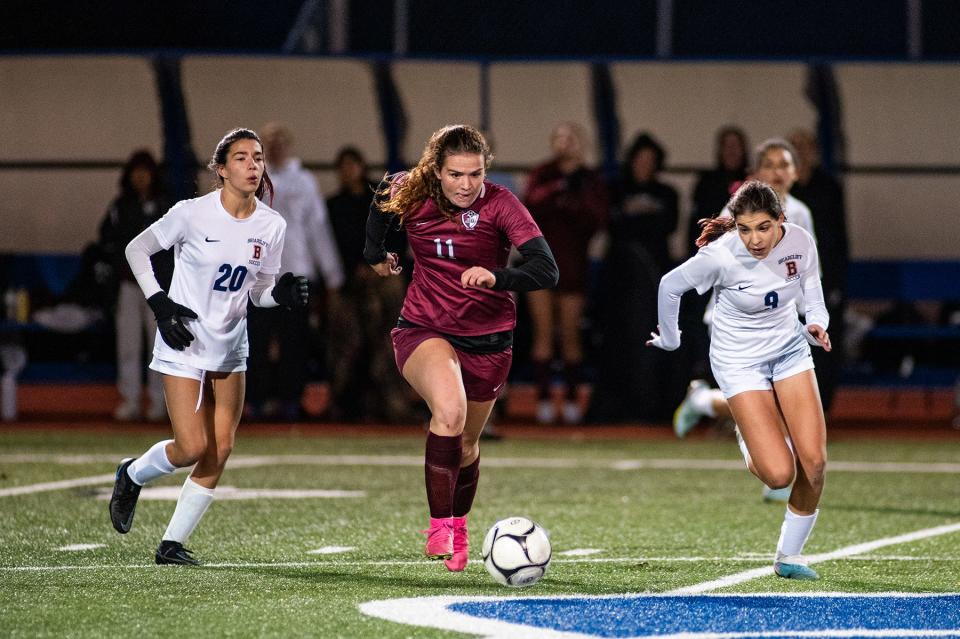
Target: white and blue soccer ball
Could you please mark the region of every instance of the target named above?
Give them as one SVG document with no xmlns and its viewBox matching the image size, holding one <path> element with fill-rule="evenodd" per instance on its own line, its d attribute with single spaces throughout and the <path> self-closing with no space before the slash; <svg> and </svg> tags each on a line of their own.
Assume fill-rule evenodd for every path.
<svg viewBox="0 0 960 639">
<path fill-rule="evenodd" d="M 514 587 L 525 587 L 533 585 L 543 577 L 549 566 L 552 555 L 551 544 L 547 533 L 540 525 L 525 517 L 510 517 L 496 522 L 488 531 L 482 544 L 482 557 L 486 568 L 495 581 L 503 585 Z"/>
</svg>

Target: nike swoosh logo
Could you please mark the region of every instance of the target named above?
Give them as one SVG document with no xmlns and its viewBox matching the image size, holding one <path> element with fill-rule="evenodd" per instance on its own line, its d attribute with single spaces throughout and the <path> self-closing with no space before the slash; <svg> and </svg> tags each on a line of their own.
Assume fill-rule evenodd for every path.
<svg viewBox="0 0 960 639">
<path fill-rule="evenodd" d="M 752 287 L 753 285 L 742 286 L 738 285 L 738 290 L 741 291 Z"/>
<path fill-rule="evenodd" d="M 208 242 L 219 242 L 222 240 L 216 239 L 210 239 L 209 237 L 205 237 L 205 241 Z"/>
</svg>

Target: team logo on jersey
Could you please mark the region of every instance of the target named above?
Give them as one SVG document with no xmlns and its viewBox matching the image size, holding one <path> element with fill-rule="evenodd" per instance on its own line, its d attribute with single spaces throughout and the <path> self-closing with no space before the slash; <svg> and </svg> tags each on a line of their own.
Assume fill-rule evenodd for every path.
<svg viewBox="0 0 960 639">
<path fill-rule="evenodd" d="M 797 262 L 804 257 L 798 254 L 792 254 L 779 259 L 777 264 L 784 264 L 786 271 L 785 281 L 787 282 L 795 280 L 799 278 Z"/>
<path fill-rule="evenodd" d="M 248 263 L 254 266 L 261 266 L 261 260 L 264 248 L 269 246 L 269 244 L 260 238 L 248 238 L 248 244 L 252 244 L 252 253 Z"/>
<path fill-rule="evenodd" d="M 464 226 L 467 230 L 473 230 L 477 226 L 479 219 L 479 214 L 472 210 L 468 210 L 463 212 L 461 216 L 462 222 Z"/>
</svg>

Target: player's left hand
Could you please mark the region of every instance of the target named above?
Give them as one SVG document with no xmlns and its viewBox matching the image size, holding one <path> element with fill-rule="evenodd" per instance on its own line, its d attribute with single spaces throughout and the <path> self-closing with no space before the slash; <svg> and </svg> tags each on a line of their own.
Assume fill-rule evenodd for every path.
<svg viewBox="0 0 960 639">
<path fill-rule="evenodd" d="M 272 293 L 273 298 L 279 305 L 284 306 L 290 309 L 306 307 L 309 297 L 309 290 L 307 278 L 303 276 L 295 276 L 291 271 L 283 274 L 274 286 Z"/>
<path fill-rule="evenodd" d="M 830 352 L 832 349 L 830 338 L 826 330 L 820 326 L 815 324 L 811 324 L 806 327 L 810 335 L 815 339 L 817 344 L 823 348 L 826 352 Z"/>
<path fill-rule="evenodd" d="M 482 267 L 475 266 L 464 271 L 461 276 L 461 281 L 463 288 L 492 288 L 496 281 L 496 277 L 492 272 Z"/>
</svg>

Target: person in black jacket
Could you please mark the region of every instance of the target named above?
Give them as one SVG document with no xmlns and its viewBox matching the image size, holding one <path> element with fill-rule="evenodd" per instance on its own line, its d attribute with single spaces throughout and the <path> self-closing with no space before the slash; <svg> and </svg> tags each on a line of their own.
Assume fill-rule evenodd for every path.
<svg viewBox="0 0 960 639">
<path fill-rule="evenodd" d="M 797 180 L 789 193 L 806 204 L 810 209 L 816 234 L 821 265 L 822 284 L 828 311 L 834 319 L 831 329 L 834 345 L 833 351 L 828 353 L 814 348 L 814 357 L 824 410 L 829 412 L 844 362 L 843 342 L 843 320 L 846 303 L 846 283 L 849 260 L 849 249 L 844 192 L 840 182 L 822 168 L 818 141 L 814 133 L 806 129 L 796 129 L 789 134 L 788 139 L 797 151 Z"/>
<path fill-rule="evenodd" d="M 142 149 L 133 152 L 124 165 L 120 180 L 120 194 L 110 205 L 100 227 L 100 244 L 113 271 L 116 293 L 115 324 L 116 328 L 117 381 L 121 402 L 114 411 L 114 418 L 119 421 L 138 420 L 143 417 L 141 396 L 143 388 L 144 354 L 152 352 L 156 329 L 154 314 L 148 306 L 124 256 L 124 250 L 128 243 L 167 211 L 169 203 L 164 196 L 157 163 L 150 151 Z M 167 417 L 160 374 L 148 370 L 147 377 L 147 393 L 150 401 L 145 414 L 150 421 L 161 421 Z M 161 287 L 168 289 L 173 271 L 173 255 L 171 249 L 152 256 L 153 267 Z"/>
</svg>

